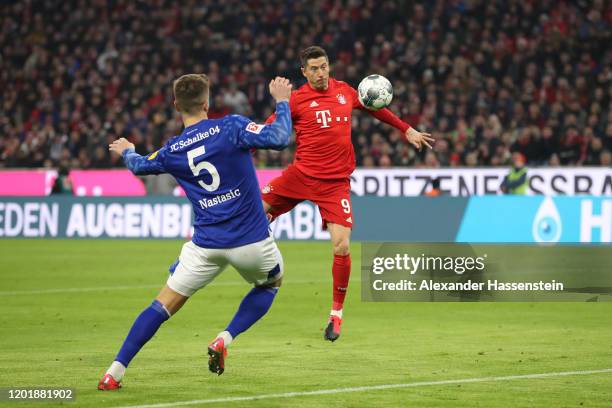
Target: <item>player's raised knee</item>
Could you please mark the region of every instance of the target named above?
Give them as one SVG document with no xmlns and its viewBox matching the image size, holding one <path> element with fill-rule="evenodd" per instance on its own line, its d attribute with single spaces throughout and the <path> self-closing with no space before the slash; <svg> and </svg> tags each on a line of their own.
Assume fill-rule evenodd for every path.
<svg viewBox="0 0 612 408">
<path fill-rule="evenodd" d="M 349 240 L 341 240 L 339 241 L 334 243 L 333 247 L 334 255 L 338 255 L 343 256 L 348 255 L 350 251 L 350 245 Z"/>
<path fill-rule="evenodd" d="M 283 279 L 281 276 L 280 278 L 272 283 L 271 284 L 272 287 L 279 288 L 282 284 Z"/>
<path fill-rule="evenodd" d="M 282 282 L 283 278 L 281 276 L 280 278 L 276 280 L 271 282 L 267 282 L 263 284 L 259 285 L 255 285 L 255 287 L 264 288 L 275 288 L 275 289 L 279 288 L 282 284 Z"/>
<path fill-rule="evenodd" d="M 264 200 L 262 200 L 263 207 L 266 214 L 269 214 L 272 209 L 272 206 Z"/>
<path fill-rule="evenodd" d="M 267 281 L 265 283 L 255 286 L 266 288 L 278 288 L 282 285 L 283 270 L 282 262 L 275 265 L 268 273 Z"/>
</svg>

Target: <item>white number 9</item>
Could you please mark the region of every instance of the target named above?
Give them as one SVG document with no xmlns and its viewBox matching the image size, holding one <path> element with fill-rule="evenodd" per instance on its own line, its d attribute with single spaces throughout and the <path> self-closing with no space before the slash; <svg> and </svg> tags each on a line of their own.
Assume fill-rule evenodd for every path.
<svg viewBox="0 0 612 408">
<path fill-rule="evenodd" d="M 351 210 L 350 205 L 350 203 L 348 199 L 345 198 L 341 200 L 341 204 L 345 213 L 350 214 Z"/>
<path fill-rule="evenodd" d="M 218 189 L 220 184 L 220 177 L 218 172 L 216 168 L 212 163 L 205 161 L 200 162 L 196 166 L 194 163 L 194 158 L 205 154 L 205 146 L 201 146 L 187 152 L 187 156 L 190 168 L 194 175 L 194 176 L 198 176 L 203 169 L 209 172 L 212 178 L 211 184 L 207 184 L 202 181 L 198 181 L 201 187 L 210 192 L 214 191 Z"/>
</svg>

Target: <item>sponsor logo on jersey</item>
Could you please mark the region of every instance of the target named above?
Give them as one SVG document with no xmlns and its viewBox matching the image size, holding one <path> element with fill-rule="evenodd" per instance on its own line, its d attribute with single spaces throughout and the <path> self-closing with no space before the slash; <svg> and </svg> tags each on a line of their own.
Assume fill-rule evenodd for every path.
<svg viewBox="0 0 612 408">
<path fill-rule="evenodd" d="M 274 190 L 273 189 L 273 186 L 270 185 L 270 183 L 262 188 L 262 192 L 263 194 L 267 194 Z"/>
<path fill-rule="evenodd" d="M 342 94 L 338 94 L 337 97 L 339 103 L 343 105 L 347 103 L 345 96 Z"/>
<path fill-rule="evenodd" d="M 352 223 L 352 217 L 349 217 L 345 220 L 349 223 Z"/>
<path fill-rule="evenodd" d="M 157 156 L 159 152 L 159 150 L 157 150 L 148 157 L 147 160 L 154 160 Z"/>
<path fill-rule="evenodd" d="M 312 101 L 310 105 L 308 106 L 312 108 L 313 107 L 318 107 L 319 105 L 316 101 Z"/>
<path fill-rule="evenodd" d="M 250 122 L 246 127 L 246 129 L 247 131 L 252 133 L 259 134 L 265 126 L 266 125 L 257 124 L 254 122 Z"/>
<path fill-rule="evenodd" d="M 316 119 L 317 117 L 316 122 L 320 124 L 322 124 L 321 128 L 329 128 L 329 122 L 331 122 L 331 115 L 330 110 L 324 110 L 322 111 L 315 111 Z"/>
</svg>

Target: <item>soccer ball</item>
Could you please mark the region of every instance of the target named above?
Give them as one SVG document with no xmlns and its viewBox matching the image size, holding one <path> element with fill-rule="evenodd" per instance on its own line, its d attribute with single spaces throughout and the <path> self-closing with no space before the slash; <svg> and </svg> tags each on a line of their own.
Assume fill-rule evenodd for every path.
<svg viewBox="0 0 612 408">
<path fill-rule="evenodd" d="M 370 110 L 378 110 L 386 107 L 391 103 L 393 95 L 393 89 L 389 80 L 383 76 L 374 74 L 366 77 L 361 81 L 358 87 L 358 98 L 362 106 Z"/>
</svg>

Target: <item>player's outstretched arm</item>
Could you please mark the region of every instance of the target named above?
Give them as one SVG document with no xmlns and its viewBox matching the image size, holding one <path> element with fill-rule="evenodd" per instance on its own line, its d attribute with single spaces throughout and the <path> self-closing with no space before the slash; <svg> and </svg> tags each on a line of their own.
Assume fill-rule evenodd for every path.
<svg viewBox="0 0 612 408">
<path fill-rule="evenodd" d="M 276 101 L 276 111 L 274 121 L 266 125 L 261 125 L 250 121 L 246 118 L 238 116 L 234 117 L 238 128 L 236 143 L 239 147 L 247 149 L 251 148 L 281 150 L 287 147 L 290 141 L 292 126 L 291 114 L 289 104 L 289 100 L 291 93 L 291 85 L 288 79 L 278 77 L 270 82 L 269 86 L 271 94 Z"/>
<path fill-rule="evenodd" d="M 386 123 L 402 131 L 407 141 L 419 150 L 425 146 L 431 149 L 435 139 L 431 137 L 431 134 L 419 131 L 415 129 L 395 115 L 391 110 L 385 108 L 377 111 L 365 110 L 369 113 L 381 121 Z"/>
<path fill-rule="evenodd" d="M 379 120 L 392 126 L 401 131 L 404 135 L 407 141 L 419 150 L 424 146 L 425 146 L 431 149 L 435 139 L 431 137 L 431 134 L 418 131 L 402 120 L 390 110 L 387 108 L 380 109 L 375 111 L 367 109 L 359 103 L 356 89 L 350 88 L 353 95 L 353 108 L 363 110 Z"/>
<path fill-rule="evenodd" d="M 135 152 L 135 146 L 123 137 L 112 142 L 109 146 L 109 151 L 114 152 L 122 156 L 129 170 L 136 175 L 143 175 L 160 174 L 165 172 L 165 170 L 159 156 L 159 151 L 153 153 L 147 156 L 141 156 Z"/>
</svg>

